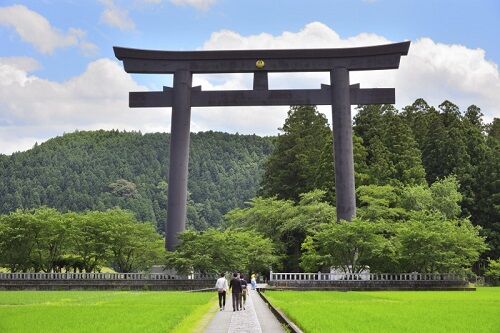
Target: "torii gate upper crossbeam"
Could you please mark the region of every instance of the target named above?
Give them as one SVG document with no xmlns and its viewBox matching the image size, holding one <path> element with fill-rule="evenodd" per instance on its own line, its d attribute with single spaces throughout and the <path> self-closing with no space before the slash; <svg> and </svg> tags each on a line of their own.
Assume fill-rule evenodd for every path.
<svg viewBox="0 0 500 333">
<path fill-rule="evenodd" d="M 233 73 L 256 72 L 255 61 L 262 58 L 265 62 L 264 70 L 270 72 L 314 72 L 321 71 L 328 72 L 337 67 L 343 67 L 350 71 L 369 70 L 395 69 L 399 67 L 400 57 L 407 54 L 411 42 L 403 42 L 393 44 L 354 48 L 326 49 L 295 49 L 265 50 L 225 50 L 203 51 L 172 51 L 144 50 L 118 47 L 114 47 L 115 56 L 124 62 L 124 68 L 129 73 L 158 73 L 172 74 L 180 68 L 188 70 L 192 73 Z"/>
</svg>

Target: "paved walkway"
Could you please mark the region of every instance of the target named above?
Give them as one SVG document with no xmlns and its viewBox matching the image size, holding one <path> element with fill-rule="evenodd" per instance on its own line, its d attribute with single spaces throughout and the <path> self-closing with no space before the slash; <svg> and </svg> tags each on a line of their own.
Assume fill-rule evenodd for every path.
<svg viewBox="0 0 500 333">
<path fill-rule="evenodd" d="M 225 310 L 218 312 L 212 320 L 205 331 L 205 333 L 278 333 L 285 332 L 280 323 L 275 317 L 261 298 L 256 291 L 249 289 L 245 310 L 233 312 L 231 292 L 227 294 Z"/>
</svg>

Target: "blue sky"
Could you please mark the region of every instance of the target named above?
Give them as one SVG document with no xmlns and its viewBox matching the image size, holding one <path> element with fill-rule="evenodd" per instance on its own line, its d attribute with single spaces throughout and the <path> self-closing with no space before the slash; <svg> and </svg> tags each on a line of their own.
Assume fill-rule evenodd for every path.
<svg viewBox="0 0 500 333">
<path fill-rule="evenodd" d="M 389 1 L 385 0 L 319 1 L 277 1 L 181 0 L 112 0 L 90 1 L 63 0 L 13 1 L 1 0 L 0 6 L 0 153 L 6 154 L 30 148 L 35 142 L 78 129 L 114 128 L 147 132 L 169 130 L 170 110 L 132 110 L 127 107 L 128 90 L 158 89 L 172 80 L 169 76 L 127 75 L 113 57 L 112 45 L 149 49 L 192 50 L 196 49 L 345 47 L 369 45 L 411 40 L 410 55 L 402 61 L 400 70 L 358 74 L 351 77 L 351 81 L 360 82 L 363 87 L 382 86 L 396 87 L 398 107 L 402 107 L 421 97 L 436 105 L 449 98 L 463 109 L 474 103 L 483 109 L 487 122 L 500 115 L 500 82 L 498 65 L 500 61 L 500 1 Z M 284 120 L 286 108 L 257 108 L 193 110 L 192 130 L 219 130 L 244 133 L 275 134 Z M 247 75 L 224 75 L 215 77 L 200 76 L 194 80 L 206 89 L 248 89 L 252 83 Z M 277 75 L 271 79 L 271 87 L 317 87 L 321 83 L 328 83 L 326 75 L 310 74 L 300 75 Z M 328 116 L 329 108 L 323 110 Z"/>
</svg>

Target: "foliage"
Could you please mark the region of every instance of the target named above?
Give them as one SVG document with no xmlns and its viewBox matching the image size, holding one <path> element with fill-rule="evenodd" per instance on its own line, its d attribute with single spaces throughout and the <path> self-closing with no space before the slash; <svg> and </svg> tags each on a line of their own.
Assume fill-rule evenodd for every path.
<svg viewBox="0 0 500 333">
<path fill-rule="evenodd" d="M 496 285 L 500 284 L 500 259 L 495 260 L 489 259 L 488 260 L 488 268 L 485 273 L 485 276 L 489 278 L 491 282 L 491 283 Z"/>
<path fill-rule="evenodd" d="M 359 186 L 357 189 L 358 203 L 358 216 L 365 219 L 374 221 L 379 219 L 392 220 L 396 221 L 401 220 L 407 220 L 415 212 L 427 212 L 432 215 L 436 213 L 440 214 L 447 219 L 457 218 L 460 214 L 460 204 L 462 197 L 459 191 L 459 185 L 455 176 L 449 176 L 444 179 L 434 182 L 430 187 L 426 185 L 408 185 L 403 187 L 399 187 L 390 185 L 369 185 Z"/>
<path fill-rule="evenodd" d="M 162 261 L 164 257 L 164 239 L 155 230 L 154 225 L 147 223 L 138 223 L 132 213 L 120 210 L 114 210 L 98 214 L 109 221 L 106 223 L 109 229 L 109 248 L 111 264 L 116 271 L 124 273 L 149 269 L 153 265 Z"/>
<path fill-rule="evenodd" d="M 411 291 L 343 292 L 321 291 L 267 291 L 266 296 L 274 306 L 282 311 L 305 332 L 330 333 L 335 326 L 335 331 L 367 333 L 378 332 L 425 332 L 446 333 L 450 332 L 463 333 L 475 332 L 480 333 L 496 332 L 500 326 L 500 317 L 497 312 L 500 307 L 500 288 L 477 288 L 476 292 L 450 291 Z"/>
<path fill-rule="evenodd" d="M 482 118 L 483 114 L 477 106 L 471 104 L 463 114 L 456 105 L 449 101 L 445 101 L 436 108 L 427 104 L 424 99 L 417 99 L 413 104 L 405 107 L 399 112 L 389 105 L 377 106 L 364 106 L 359 108 L 355 120 L 354 131 L 362 140 L 367 153 L 366 161 L 368 178 L 361 185 L 390 185 L 401 184 L 405 186 L 422 185 L 418 192 L 412 193 L 427 202 L 424 206 L 431 207 L 425 184 L 420 181 L 420 163 L 425 168 L 424 175 L 428 185 L 453 176 L 460 185 L 458 189 L 462 197 L 461 200 L 454 200 L 445 214 L 449 217 L 470 216 L 473 223 L 483 227 L 482 234 L 486 236 L 491 249 L 484 256 L 500 257 L 500 194 L 500 137 L 499 133 L 500 121 L 496 117 L 491 124 L 484 124 Z M 447 204 L 443 202 L 439 209 L 444 212 Z M 460 207 L 457 214 L 457 203 Z"/>
<path fill-rule="evenodd" d="M 367 165 L 369 177 L 368 183 L 381 185 L 385 184 L 394 183 L 409 185 L 421 184 L 425 182 L 425 171 L 422 163 L 420 150 L 410 128 L 403 118 L 392 105 L 367 105 L 358 107 L 358 111 L 354 119 L 355 124 L 354 129 L 354 133 L 362 138 L 364 144 L 367 152 Z"/>
<path fill-rule="evenodd" d="M 308 236 L 302 246 L 304 253 L 301 259 L 301 265 L 304 270 L 309 272 L 327 269 L 331 267 L 341 268 L 345 273 L 358 273 L 365 269 L 370 268 L 371 271 L 385 271 L 386 267 L 391 265 L 383 264 L 383 267 L 377 267 L 377 263 L 387 263 L 396 261 L 394 245 L 383 234 L 387 227 L 382 223 L 370 223 L 355 218 L 353 221 L 342 221 L 338 223 L 332 223 L 323 225 L 314 235 Z"/>
<path fill-rule="evenodd" d="M 458 217 L 460 214 L 460 203 L 463 197 L 459 191 L 458 192 L 459 186 L 457 179 L 453 176 L 448 176 L 441 180 L 434 182 L 430 187 L 431 196 L 432 200 L 430 209 L 442 213 L 444 217 L 449 219 Z"/>
<path fill-rule="evenodd" d="M 276 140 L 276 147 L 265 164 L 265 170 L 262 180 L 260 194 L 266 197 L 276 196 L 281 199 L 287 199 L 298 201 L 301 193 L 305 193 L 317 189 L 322 189 L 327 193 L 328 201 L 333 202 L 334 195 L 333 146 L 332 133 L 325 116 L 317 111 L 315 106 L 291 106 L 282 129 L 282 133 Z"/>
<path fill-rule="evenodd" d="M 53 291 L 49 293 L 42 291 L 0 291 L 0 331 L 16 333 L 29 332 L 59 332 L 63 333 L 86 332 L 108 332 L 112 333 L 131 332 L 161 332 L 186 333 L 195 331 L 201 320 L 214 304 L 214 293 L 193 293 L 165 291 L 158 292 L 90 291 Z"/>
<path fill-rule="evenodd" d="M 366 185 L 357 187 L 357 194 L 359 203 L 358 216 L 364 219 L 371 220 L 386 219 L 401 220 L 406 211 L 399 205 L 400 195 L 397 187 L 389 185 Z"/>
<path fill-rule="evenodd" d="M 237 272 L 261 272 L 268 271 L 270 267 L 276 264 L 277 260 L 274 247 L 271 241 L 255 231 L 247 231 L 228 228 L 222 231 L 211 229 L 202 232 L 192 231 L 185 231 L 180 235 L 181 243 L 174 252 L 167 252 L 166 267 L 170 268 L 174 268 L 180 273 L 189 273 L 193 271 L 204 273 Z"/>
<path fill-rule="evenodd" d="M 444 220 L 439 215 L 435 216 L 424 215 L 419 219 L 415 218 L 405 223 L 401 223 L 396 226 L 395 235 L 395 240 L 399 245 L 398 251 L 400 264 L 399 269 L 400 272 L 427 272 L 431 273 L 438 272 L 456 272 L 469 271 L 472 265 L 487 248 L 483 238 L 479 234 L 480 228 L 472 225 L 469 220 L 465 219 L 457 220 Z"/>
<path fill-rule="evenodd" d="M 30 212 L 18 210 L 8 215 L 0 215 L 0 266 L 8 267 L 11 272 L 24 271 L 32 270 L 49 272 L 57 269 L 58 261 L 68 248 L 69 228 L 67 217 L 53 209 L 43 207 Z"/>
<path fill-rule="evenodd" d="M 297 204 L 290 200 L 282 200 L 275 198 L 263 198 L 257 197 L 250 202 L 250 207 L 242 209 L 237 209 L 230 212 L 225 216 L 229 226 L 239 226 L 247 229 L 256 231 L 271 238 L 281 256 L 282 260 L 281 266 L 288 271 L 296 271 L 300 270 L 299 263 L 301 252 L 301 245 L 307 235 L 312 232 L 323 223 L 328 223 L 336 219 L 335 208 L 322 200 L 326 192 L 320 190 L 319 189 L 300 195 L 300 200 Z"/>
<path fill-rule="evenodd" d="M 20 210 L 4 215 L 0 215 L 0 266 L 8 267 L 12 272 L 22 271 L 47 272 L 66 270 L 76 270 L 89 272 L 96 271 L 106 265 L 113 266 L 118 272 L 128 272 L 146 269 L 162 260 L 164 251 L 164 243 L 162 237 L 157 233 L 152 225 L 145 223 L 138 223 L 133 214 L 119 209 L 108 210 L 104 212 L 66 213 L 61 213 L 54 209 L 42 207 L 34 210 L 26 211 Z"/>
<path fill-rule="evenodd" d="M 110 184 L 109 186 L 111 190 L 112 193 L 118 196 L 127 198 L 130 197 L 134 197 L 138 195 L 137 188 L 137 186 L 132 182 L 130 182 L 124 179 L 119 179 L 115 182 Z"/>
<path fill-rule="evenodd" d="M 331 267 L 338 267 L 347 272 L 359 272 L 369 267 L 371 272 L 420 272 L 424 273 L 445 272 L 457 272 L 468 271 L 472 265 L 487 248 L 483 238 L 479 236 L 479 228 L 472 225 L 467 219 L 459 220 L 444 220 L 440 214 L 432 215 L 424 214 L 419 220 L 416 214 L 411 220 L 403 222 L 369 222 L 358 219 L 348 222 L 333 223 L 324 225 L 314 234 L 307 237 L 302 246 L 304 252 L 301 259 L 301 266 L 307 271 L 327 270 Z"/>
<path fill-rule="evenodd" d="M 472 220 L 477 224 L 483 227 L 483 232 L 487 239 L 491 249 L 485 255 L 485 257 L 500 258 L 500 161 L 500 118 L 495 118 L 490 129 L 486 142 L 485 158 L 478 164 L 475 173 L 475 183 L 473 189 L 473 200 L 466 200 L 466 203 L 470 203 L 467 210 L 470 212 Z"/>
</svg>

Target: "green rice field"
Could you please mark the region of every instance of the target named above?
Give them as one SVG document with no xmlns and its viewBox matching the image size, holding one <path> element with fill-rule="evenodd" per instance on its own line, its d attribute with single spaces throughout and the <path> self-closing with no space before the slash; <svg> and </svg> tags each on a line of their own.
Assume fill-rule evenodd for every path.
<svg viewBox="0 0 500 333">
<path fill-rule="evenodd" d="M 400 291 L 346 292 L 322 291 L 266 291 L 266 296 L 272 304 L 281 310 L 295 323 L 306 332 L 392 332 L 436 332 L 457 333 L 487 332 L 489 333 L 500 332 L 500 288 L 478 288 L 477 291 Z"/>
<path fill-rule="evenodd" d="M 19 332 L 121 332 L 192 332 L 202 319 L 216 303 L 216 299 L 212 293 L 162 292 L 86 291 L 0 291 L 0 333 Z"/>
</svg>

